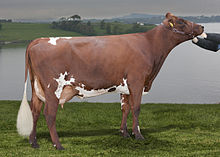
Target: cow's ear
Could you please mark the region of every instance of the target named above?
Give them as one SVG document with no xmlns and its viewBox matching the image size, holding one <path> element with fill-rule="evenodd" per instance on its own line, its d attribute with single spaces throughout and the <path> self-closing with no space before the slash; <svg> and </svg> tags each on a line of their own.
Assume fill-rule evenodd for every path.
<svg viewBox="0 0 220 157">
<path fill-rule="evenodd" d="M 174 15 L 169 12 L 166 14 L 166 18 L 168 19 L 172 19 Z"/>
</svg>

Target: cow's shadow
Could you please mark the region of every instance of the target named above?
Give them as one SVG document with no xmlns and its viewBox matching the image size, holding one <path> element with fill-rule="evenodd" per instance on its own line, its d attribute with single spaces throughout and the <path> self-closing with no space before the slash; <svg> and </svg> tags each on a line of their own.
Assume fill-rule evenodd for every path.
<svg viewBox="0 0 220 157">
<path fill-rule="evenodd" d="M 72 130 L 64 131 L 57 131 L 60 138 L 65 137 L 80 137 L 97 136 L 114 135 L 119 134 L 119 129 L 92 129 L 90 130 L 80 130 L 76 131 Z M 42 131 L 37 133 L 37 138 L 39 139 L 44 138 L 48 138 L 50 141 L 50 136 L 49 131 Z"/>
<path fill-rule="evenodd" d="M 120 134 L 119 129 L 114 129 L 108 128 L 110 129 L 106 129 L 102 128 L 104 129 L 98 129 L 82 130 L 84 129 L 79 130 L 75 130 L 59 131 L 59 130 L 57 131 L 60 138 L 64 137 L 79 137 L 100 136 L 108 136 L 115 135 L 120 137 Z M 166 126 L 158 128 L 153 128 L 141 129 L 141 132 L 145 139 L 152 138 L 151 135 L 151 133 L 158 133 L 170 130 L 170 129 L 179 128 L 182 126 L 176 125 L 169 125 L 167 126 Z M 47 131 L 41 131 L 37 133 L 37 138 L 40 139 L 45 139 L 45 138 L 49 140 L 49 141 L 51 140 L 50 136 L 49 131 L 45 130 Z M 129 130 L 130 136 L 132 132 L 132 131 L 130 128 Z M 131 138 L 132 138 L 134 139 L 135 138 L 131 136 Z M 183 126 L 181 127 L 183 128 Z"/>
<path fill-rule="evenodd" d="M 99 147 L 112 148 L 117 147 L 116 149 L 122 148 L 123 149 L 128 149 L 132 146 L 134 145 L 135 149 L 146 150 L 155 149 L 153 148 L 159 147 L 162 149 L 167 149 L 171 148 L 176 144 L 174 143 L 173 143 L 169 140 L 159 138 L 159 137 L 155 136 L 155 133 L 159 133 L 161 132 L 168 131 L 171 129 L 183 127 L 184 126 L 174 125 L 168 125 L 168 126 L 157 128 L 151 128 L 141 129 L 142 134 L 145 138 L 146 139 L 141 141 L 135 140 L 133 136 L 130 137 L 132 138 L 126 138 L 126 139 L 120 136 L 120 134 L 119 129 L 114 129 L 110 128 L 83 130 L 84 129 L 74 130 L 58 131 L 59 138 L 62 139 L 63 137 L 63 141 L 60 142 L 64 144 L 69 142 L 73 145 L 78 144 L 76 145 L 84 144 L 86 144 L 81 141 L 83 141 L 82 137 L 95 137 L 88 140 L 85 140 L 87 145 L 95 146 Z M 37 137 L 38 141 L 47 139 L 46 140 L 49 142 L 51 142 L 49 131 L 45 130 L 46 131 L 40 131 L 37 133 Z M 68 140 L 73 137 L 76 137 L 74 141 L 74 139 Z M 129 129 L 129 133 L 131 134 L 131 129 Z M 28 142 L 23 140 L 19 142 Z"/>
<path fill-rule="evenodd" d="M 114 135 L 120 135 L 119 129 L 114 129 L 108 128 L 110 129 L 106 129 L 102 128 L 104 129 L 97 129 L 83 130 L 83 129 L 75 131 L 77 130 L 75 130 L 57 131 L 60 138 L 65 137 L 80 137 L 97 136 Z M 144 137 L 146 137 L 150 136 L 151 133 L 158 133 L 170 130 L 171 129 L 178 128 L 187 129 L 186 126 L 174 125 L 169 125 L 167 126 L 166 126 L 158 128 L 153 128 L 141 129 L 141 132 Z M 37 138 L 40 139 L 46 139 L 50 140 L 50 135 L 48 130 L 44 130 L 46 131 L 41 131 L 37 132 Z M 129 129 L 129 133 L 131 134 L 131 129 Z M 192 126 L 190 126 L 190 128 L 194 127 Z M 194 126 L 196 129 L 197 126 Z"/>
<path fill-rule="evenodd" d="M 114 135 L 120 135 L 119 129 L 114 129 L 108 128 L 110 129 L 106 129 L 102 128 L 104 129 L 95 129 L 85 130 L 81 129 L 79 130 L 75 130 L 57 131 L 60 138 L 61 137 L 80 137 L 97 136 Z M 158 128 L 149 128 L 141 129 L 141 132 L 144 137 L 146 137 L 150 136 L 151 133 L 158 133 L 170 130 L 171 129 L 179 128 L 183 129 L 187 129 L 187 127 L 186 126 L 176 125 L 168 125 Z M 37 138 L 39 139 L 48 138 L 50 141 L 50 135 L 48 130 L 44 130 L 46 131 L 41 131 L 37 132 Z M 195 127 L 195 128 L 198 126 L 190 126 L 190 128 Z M 129 133 L 131 134 L 131 129 L 129 129 Z"/>
</svg>

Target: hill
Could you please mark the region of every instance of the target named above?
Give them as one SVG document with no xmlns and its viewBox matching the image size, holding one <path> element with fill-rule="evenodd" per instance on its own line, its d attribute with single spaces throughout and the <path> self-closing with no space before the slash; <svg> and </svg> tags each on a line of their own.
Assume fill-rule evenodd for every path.
<svg viewBox="0 0 220 157">
<path fill-rule="evenodd" d="M 157 15 L 147 14 L 133 13 L 131 14 L 116 18 L 109 19 L 105 20 L 110 22 L 115 21 L 127 23 L 134 23 L 139 22 L 151 24 L 157 24 L 161 23 L 164 18 L 164 15 Z M 188 20 L 198 23 L 209 23 L 220 22 L 220 16 L 216 15 L 210 16 L 206 16 L 202 15 L 200 16 L 179 16 L 181 17 Z"/>
</svg>

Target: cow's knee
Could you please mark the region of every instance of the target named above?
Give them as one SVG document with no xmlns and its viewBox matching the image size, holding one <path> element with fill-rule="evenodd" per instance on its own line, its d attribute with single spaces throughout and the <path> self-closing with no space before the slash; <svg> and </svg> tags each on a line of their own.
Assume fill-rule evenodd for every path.
<svg viewBox="0 0 220 157">
<path fill-rule="evenodd" d="M 56 115 L 51 115 L 45 114 L 47 115 L 44 115 L 49 129 L 51 129 L 51 127 L 55 125 L 56 117 Z"/>
</svg>

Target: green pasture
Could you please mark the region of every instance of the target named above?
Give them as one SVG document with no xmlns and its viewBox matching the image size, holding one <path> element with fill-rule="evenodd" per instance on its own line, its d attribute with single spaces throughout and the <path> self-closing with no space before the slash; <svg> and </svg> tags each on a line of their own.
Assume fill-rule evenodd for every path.
<svg viewBox="0 0 220 157">
<path fill-rule="evenodd" d="M 111 156 L 115 157 L 120 156 L 129 157 L 148 156 L 152 157 L 193 156 L 203 157 L 212 156 L 220 156 L 220 104 L 141 104 L 140 123 L 141 131 L 146 140 L 140 141 L 136 141 L 133 137 L 125 139 L 119 135 L 119 129 L 122 115 L 120 109 L 121 107 L 119 103 L 66 103 L 63 109 L 59 108 L 57 115 L 57 130 L 62 144 L 65 149 L 64 151 L 57 151 L 52 145 L 48 129 L 42 113 L 38 123 L 37 132 L 37 136 L 40 149 L 35 149 L 31 148 L 28 139 L 19 136 L 16 131 L 16 116 L 20 105 L 20 101 L 0 101 L 0 156 L 49 156 L 53 157 L 58 156 L 75 156 L 79 157 L 84 156 Z M 128 121 L 128 129 L 131 134 L 132 119 L 130 114 Z"/>
</svg>

